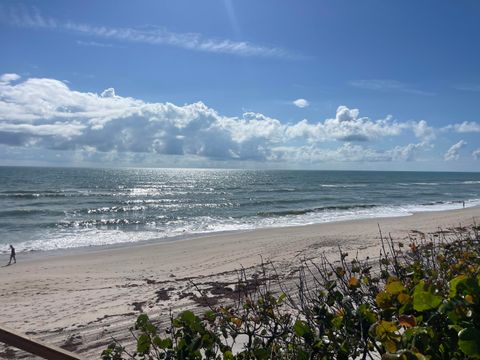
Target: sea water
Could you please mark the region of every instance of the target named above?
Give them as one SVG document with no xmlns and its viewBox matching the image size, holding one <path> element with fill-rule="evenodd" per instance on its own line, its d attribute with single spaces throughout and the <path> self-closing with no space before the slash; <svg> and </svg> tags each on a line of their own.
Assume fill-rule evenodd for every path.
<svg viewBox="0 0 480 360">
<path fill-rule="evenodd" d="M 9 252 L 8 244 L 13 244 L 18 251 L 47 250 L 143 241 L 148 240 L 163 241 L 196 234 L 320 223 L 351 219 L 404 216 L 417 212 L 455 209 L 480 205 L 480 173 L 332 171 L 283 171 L 195 169 L 98 169 L 74 168 L 0 167 L 0 253 Z"/>
</svg>

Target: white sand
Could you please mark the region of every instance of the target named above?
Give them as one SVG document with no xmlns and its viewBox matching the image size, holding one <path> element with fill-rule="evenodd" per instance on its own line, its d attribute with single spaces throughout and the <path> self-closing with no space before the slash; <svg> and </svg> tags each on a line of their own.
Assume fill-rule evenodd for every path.
<svg viewBox="0 0 480 360">
<path fill-rule="evenodd" d="M 338 245 L 350 253 L 360 252 L 361 256 L 378 256 L 379 248 L 378 223 L 384 234 L 391 233 L 395 239 L 404 240 L 411 230 L 430 232 L 472 223 L 474 217 L 480 224 L 480 207 L 453 211 L 421 213 L 406 217 L 361 220 L 303 226 L 257 230 L 248 232 L 212 235 L 199 238 L 158 243 L 138 244 L 123 247 L 51 252 L 42 254 L 17 254 L 17 264 L 0 268 L 0 324 L 53 344 L 61 346 L 70 341 L 70 350 L 83 354 L 88 358 L 98 358 L 101 350 L 111 341 L 111 336 L 121 339 L 129 334 L 127 330 L 139 313 L 139 306 L 149 314 L 166 319 L 170 309 L 174 312 L 196 305 L 186 294 L 192 291 L 190 280 L 204 286 L 212 282 L 232 282 L 236 279 L 235 270 L 242 266 L 247 268 L 258 265 L 262 259 L 273 261 L 280 271 L 288 273 L 300 257 L 314 258 L 325 252 L 335 254 Z M 1 256 L 0 263 L 8 263 L 8 256 Z M 0 358 L 5 355 L 5 348 L 0 345 Z"/>
</svg>

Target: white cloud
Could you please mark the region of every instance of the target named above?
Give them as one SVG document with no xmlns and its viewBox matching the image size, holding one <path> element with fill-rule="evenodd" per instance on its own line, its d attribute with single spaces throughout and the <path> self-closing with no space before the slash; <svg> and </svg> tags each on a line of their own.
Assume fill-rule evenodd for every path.
<svg viewBox="0 0 480 360">
<path fill-rule="evenodd" d="M 384 119 L 374 121 L 365 117 L 359 117 L 359 109 L 350 109 L 345 106 L 339 106 L 336 112 L 335 118 L 327 119 L 323 122 L 312 124 L 305 119 L 293 125 L 289 126 L 286 130 L 287 135 L 292 138 L 301 137 L 306 137 L 311 142 L 321 142 L 329 140 L 350 141 L 366 141 L 387 136 L 398 136 L 406 126 L 393 122 L 390 116 Z"/>
<path fill-rule="evenodd" d="M 465 122 L 449 125 L 441 129 L 444 131 L 448 131 L 450 130 L 459 133 L 471 133 L 480 132 L 480 124 L 476 122 L 472 122 L 464 121 Z"/>
<path fill-rule="evenodd" d="M 312 162 L 357 162 L 386 161 L 391 158 L 387 155 L 370 148 L 366 148 L 360 145 L 356 145 L 348 142 L 335 149 L 323 148 L 312 145 L 307 145 L 299 147 L 289 146 L 279 146 L 274 148 L 271 155 L 270 160 L 293 162 L 293 163 Z"/>
<path fill-rule="evenodd" d="M 207 38 L 197 33 L 175 33 L 160 27 L 152 27 L 139 29 L 115 27 L 97 26 L 69 21 L 65 22 L 52 18 L 43 16 L 37 9 L 13 8 L 0 8 L 0 12 L 5 13 L 0 17 L 1 21 L 20 27 L 48 29 L 54 31 L 66 31 L 87 36 L 124 42 L 143 43 L 153 45 L 168 45 L 190 50 L 215 53 L 221 53 L 242 56 L 271 57 L 284 58 L 301 58 L 301 56 L 293 54 L 283 48 L 259 45 L 244 41 L 235 41 L 227 39 L 221 39 Z M 82 42 L 81 45 L 98 46 L 98 42 Z"/>
<path fill-rule="evenodd" d="M 358 80 L 350 81 L 348 85 L 355 87 L 370 90 L 388 92 L 400 92 L 418 95 L 431 96 L 435 95 L 435 93 L 427 91 L 417 89 L 408 84 L 403 83 L 396 80 L 386 79 L 368 79 L 364 80 Z"/>
<path fill-rule="evenodd" d="M 475 160 L 479 160 L 480 158 L 480 148 L 477 149 L 472 152 L 472 156 L 473 156 Z"/>
<path fill-rule="evenodd" d="M 444 160 L 447 161 L 458 160 L 460 157 L 459 151 L 467 144 L 464 140 L 460 140 L 460 141 L 450 147 L 444 156 Z"/>
<path fill-rule="evenodd" d="M 401 123 L 393 120 L 391 116 L 378 120 L 360 116 L 360 110 L 339 106 L 334 117 L 316 122 L 304 120 L 289 124 L 256 112 L 246 112 L 240 117 L 225 116 L 201 102 L 180 106 L 169 103 L 154 103 L 116 94 L 114 88 L 108 88 L 100 94 L 71 90 L 67 84 L 58 80 L 42 78 L 29 78 L 19 82 L 0 82 L 0 144 L 28 148 L 75 151 L 83 158 L 107 154 L 116 158 L 122 154 L 135 154 L 137 160 L 142 154 L 196 157 L 212 160 L 293 161 L 361 161 L 408 161 L 429 146 L 427 142 L 433 139 L 433 130 L 425 121 Z M 422 142 L 418 144 L 397 145 L 389 150 L 378 150 L 357 143 L 399 136 L 408 129 Z M 6 78 L 19 80 L 11 74 Z M 334 142 L 344 142 L 339 147 Z"/>
<path fill-rule="evenodd" d="M 293 104 L 298 107 L 301 108 L 305 108 L 309 106 L 309 102 L 305 99 L 301 98 L 298 99 L 293 101 Z"/>
<path fill-rule="evenodd" d="M 103 98 L 114 98 L 116 97 L 114 88 L 108 88 L 103 91 L 100 96 Z"/>
<path fill-rule="evenodd" d="M 0 76 L 0 82 L 7 83 L 15 81 L 21 78 L 18 74 L 11 73 L 7 73 Z"/>
<path fill-rule="evenodd" d="M 112 48 L 116 47 L 112 44 L 108 43 L 102 43 L 94 41 L 87 41 L 77 40 L 76 43 L 78 45 L 90 47 L 107 48 Z"/>
<path fill-rule="evenodd" d="M 415 144 L 411 143 L 405 146 L 397 146 L 391 150 L 390 149 L 387 153 L 391 156 L 391 160 L 396 160 L 413 161 L 418 153 L 425 148 L 431 148 L 432 146 L 425 142 Z"/>
<path fill-rule="evenodd" d="M 427 122 L 425 120 L 421 120 L 418 122 L 412 122 L 411 125 L 413 131 L 416 137 L 426 143 L 430 142 L 436 138 L 435 131 L 432 127 L 428 126 Z"/>
<path fill-rule="evenodd" d="M 281 146 L 273 148 L 270 160 L 297 162 L 373 162 L 410 161 L 414 160 L 415 153 L 425 146 L 425 144 L 409 144 L 405 146 L 398 146 L 393 149 L 383 151 L 357 144 L 347 142 L 339 147 L 333 149 L 323 148 L 312 145 L 307 145 L 299 147 L 287 146 Z"/>
<path fill-rule="evenodd" d="M 245 113 L 243 118 L 224 117 L 200 102 L 180 107 L 170 103 L 147 103 L 140 100 L 116 95 L 114 89 L 106 89 L 101 95 L 70 90 L 66 84 L 58 80 L 30 78 L 18 84 L 0 83 L 0 143 L 19 146 L 34 146 L 55 149 L 73 150 L 87 148 L 102 152 L 115 151 L 119 152 L 150 153 L 200 156 L 213 159 L 246 159 L 263 160 L 269 153 L 271 144 L 285 141 L 285 126 L 278 121 L 259 114 Z"/>
</svg>

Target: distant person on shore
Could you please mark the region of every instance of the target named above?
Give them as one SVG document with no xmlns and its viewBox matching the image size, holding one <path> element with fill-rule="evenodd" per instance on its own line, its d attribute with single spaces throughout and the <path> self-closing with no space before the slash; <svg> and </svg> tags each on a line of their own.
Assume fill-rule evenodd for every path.
<svg viewBox="0 0 480 360">
<path fill-rule="evenodd" d="M 11 244 L 10 246 L 10 250 L 11 250 L 9 263 L 7 264 L 10 265 L 12 261 L 13 260 L 15 264 L 16 262 L 16 256 L 15 249 Z"/>
<path fill-rule="evenodd" d="M 462 201 L 463 207 L 464 209 L 465 207 L 465 201 Z"/>
</svg>

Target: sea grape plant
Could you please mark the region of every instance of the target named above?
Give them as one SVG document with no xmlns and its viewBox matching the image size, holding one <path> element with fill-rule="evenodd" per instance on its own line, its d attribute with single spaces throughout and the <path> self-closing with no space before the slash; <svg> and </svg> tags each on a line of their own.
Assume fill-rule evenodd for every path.
<svg viewBox="0 0 480 360">
<path fill-rule="evenodd" d="M 300 261 L 295 288 L 288 287 L 289 283 L 280 281 L 277 270 L 272 266 L 263 266 L 261 274 L 254 279 L 257 286 L 245 286 L 250 280 L 244 271 L 240 272 L 237 288 L 238 297 L 225 304 L 212 306 L 201 314 L 186 310 L 173 318 L 165 329 L 154 325 L 145 313 L 139 316 L 132 333 L 135 337 L 136 349 L 129 351 L 116 342 L 102 352 L 103 360 L 136 359 L 373 359 L 480 359 L 480 249 L 479 226 L 463 228 L 427 235 L 417 232 L 410 237 L 408 246 L 385 237 L 380 233 L 382 249 L 378 259 L 349 258 L 347 253 L 340 251 L 340 261 L 332 262 L 325 255 L 315 261 Z"/>
</svg>

